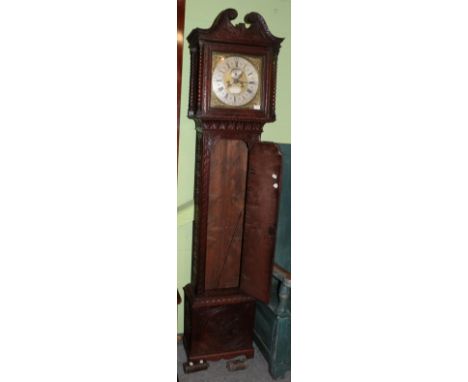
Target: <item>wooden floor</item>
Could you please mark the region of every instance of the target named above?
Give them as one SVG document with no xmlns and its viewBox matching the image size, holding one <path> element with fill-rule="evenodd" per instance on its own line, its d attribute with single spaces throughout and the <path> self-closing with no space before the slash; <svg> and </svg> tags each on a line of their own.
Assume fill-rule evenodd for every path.
<svg viewBox="0 0 468 382">
<path fill-rule="evenodd" d="M 182 344 L 178 343 L 178 363 L 177 365 L 179 381 L 182 382 L 264 382 L 270 382 L 275 381 L 268 372 L 268 365 L 261 353 L 255 345 L 255 354 L 254 358 L 247 361 L 248 369 L 232 372 L 228 371 L 226 368 L 226 360 L 224 360 L 213 362 L 209 362 L 209 366 L 208 370 L 188 374 L 184 374 L 182 365 L 186 360 L 186 355 Z M 291 373 L 287 372 L 284 378 L 275 380 L 278 382 L 291 382 Z"/>
</svg>

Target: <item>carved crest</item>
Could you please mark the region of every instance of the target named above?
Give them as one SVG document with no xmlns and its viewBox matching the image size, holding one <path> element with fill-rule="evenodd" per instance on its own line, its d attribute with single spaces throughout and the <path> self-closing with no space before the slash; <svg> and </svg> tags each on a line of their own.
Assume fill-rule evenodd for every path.
<svg viewBox="0 0 468 382">
<path fill-rule="evenodd" d="M 275 36 L 271 33 L 265 21 L 261 15 L 255 12 L 248 13 L 244 18 L 245 23 L 232 24 L 231 21 L 237 18 L 238 14 L 236 10 L 231 8 L 223 11 L 216 17 L 211 27 L 207 29 L 197 28 L 193 30 L 187 38 L 191 46 L 197 44 L 199 40 L 212 41 L 231 41 L 235 43 L 245 43 L 251 45 L 272 46 L 277 52 L 283 39 Z M 250 25 L 248 27 L 246 23 Z"/>
</svg>

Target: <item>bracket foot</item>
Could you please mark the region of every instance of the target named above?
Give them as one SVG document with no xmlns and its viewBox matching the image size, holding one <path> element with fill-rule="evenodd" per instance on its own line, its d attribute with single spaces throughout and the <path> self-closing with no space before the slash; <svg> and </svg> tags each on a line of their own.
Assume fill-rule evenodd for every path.
<svg viewBox="0 0 468 382">
<path fill-rule="evenodd" d="M 197 362 L 191 362 L 193 361 L 186 362 L 183 364 L 183 368 L 185 373 L 191 373 L 208 369 L 209 365 L 206 361 L 202 360 L 201 360 Z"/>
<path fill-rule="evenodd" d="M 247 368 L 246 360 L 248 360 L 244 357 L 241 358 L 232 360 L 226 362 L 226 366 L 227 370 L 232 371 L 234 371 L 243 370 Z"/>
</svg>

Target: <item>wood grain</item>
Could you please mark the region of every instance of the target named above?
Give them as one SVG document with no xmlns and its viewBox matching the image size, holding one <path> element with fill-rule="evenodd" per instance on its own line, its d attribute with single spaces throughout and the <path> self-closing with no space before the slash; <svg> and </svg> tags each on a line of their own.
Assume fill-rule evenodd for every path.
<svg viewBox="0 0 468 382">
<path fill-rule="evenodd" d="M 261 143 L 255 145 L 250 152 L 248 177 L 243 249 L 242 268 L 240 285 L 242 290 L 261 301 L 268 303 L 270 290 L 273 260 L 275 247 L 281 177 L 281 154 L 278 146 L 272 143 Z"/>
<path fill-rule="evenodd" d="M 241 257 L 246 183 L 248 150 L 246 144 L 240 140 L 232 140 L 220 139 L 216 144 L 211 154 L 210 170 L 208 216 L 205 284 L 205 290 L 224 288 L 231 288 L 238 287 Z"/>
</svg>

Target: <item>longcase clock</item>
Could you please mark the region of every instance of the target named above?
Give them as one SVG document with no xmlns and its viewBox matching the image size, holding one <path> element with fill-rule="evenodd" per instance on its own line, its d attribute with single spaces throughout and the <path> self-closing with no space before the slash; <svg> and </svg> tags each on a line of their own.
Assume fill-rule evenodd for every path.
<svg viewBox="0 0 468 382">
<path fill-rule="evenodd" d="M 230 22 L 238 16 L 234 9 L 227 9 L 219 14 L 209 29 L 194 29 L 187 38 L 191 54 L 190 94 L 188 116 L 196 122 L 196 159 L 194 199 L 195 205 L 193 237 L 191 282 L 185 288 L 184 345 L 190 362 L 230 358 L 241 355 L 252 357 L 254 352 L 252 343 L 256 299 L 268 303 L 276 232 L 281 175 L 281 155 L 277 145 L 260 140 L 264 124 L 275 120 L 275 103 L 277 59 L 282 39 L 272 35 L 261 15 L 253 12 L 246 15 L 243 23 L 235 25 Z"/>
</svg>

